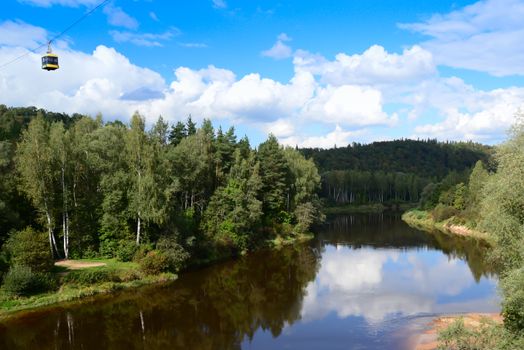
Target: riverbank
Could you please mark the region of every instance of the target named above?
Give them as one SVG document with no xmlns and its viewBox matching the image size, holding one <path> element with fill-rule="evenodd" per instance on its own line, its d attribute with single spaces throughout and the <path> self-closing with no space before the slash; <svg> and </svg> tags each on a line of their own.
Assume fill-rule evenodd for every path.
<svg viewBox="0 0 524 350">
<path fill-rule="evenodd" d="M 446 234 L 450 234 L 467 237 L 485 240 L 486 242 L 491 243 L 488 235 L 480 231 L 469 228 L 463 225 L 458 225 L 453 223 L 453 217 L 442 221 L 435 221 L 429 212 L 421 210 L 414 209 L 406 212 L 402 215 L 402 220 L 412 227 L 426 231 L 430 231 L 437 230 Z"/>
<path fill-rule="evenodd" d="M 60 261 L 56 263 L 52 273 L 59 281 L 59 286 L 57 290 L 25 297 L 11 297 L 0 290 L 0 319 L 9 317 L 19 312 L 32 310 L 60 303 L 69 302 L 97 295 L 110 293 L 121 290 L 176 280 L 177 275 L 172 273 L 163 273 L 156 275 L 147 275 L 140 271 L 138 264 L 131 262 L 120 262 L 113 259 L 84 259 L 72 261 Z"/>
<path fill-rule="evenodd" d="M 501 325 L 503 321 L 502 316 L 497 313 L 469 313 L 467 314 L 451 315 L 439 316 L 429 322 L 421 333 L 414 336 L 411 349 L 416 350 L 436 350 L 443 345 L 441 341 L 439 341 L 439 334 L 459 320 L 463 321 L 464 328 L 471 331 L 477 331 L 482 327 L 484 327 L 489 324 Z"/>
<path fill-rule="evenodd" d="M 382 203 L 372 203 L 374 204 L 350 205 L 332 206 L 323 208 L 326 215 L 348 214 L 369 213 L 381 213 L 387 211 L 397 211 L 402 212 L 414 208 L 418 203 L 402 203 L 390 205 L 386 205 Z"/>
<path fill-rule="evenodd" d="M 176 280 L 178 276 L 176 274 L 167 272 L 156 275 L 149 275 L 142 272 L 138 264 L 134 262 L 121 262 L 114 259 L 78 259 L 80 260 L 57 261 L 52 273 L 60 283 L 57 290 L 25 297 L 11 297 L 0 289 L 0 319 L 4 319 L 24 311 L 31 311 L 57 304 L 76 301 L 102 294 L 109 294 L 120 290 L 136 288 L 148 285 L 167 283 Z M 279 249 L 286 246 L 314 239 L 314 234 L 309 233 L 290 236 L 285 236 L 278 235 L 273 239 L 265 241 L 259 249 Z M 225 254 L 202 261 L 194 261 L 187 270 L 197 269 L 235 258 L 232 254 Z"/>
</svg>

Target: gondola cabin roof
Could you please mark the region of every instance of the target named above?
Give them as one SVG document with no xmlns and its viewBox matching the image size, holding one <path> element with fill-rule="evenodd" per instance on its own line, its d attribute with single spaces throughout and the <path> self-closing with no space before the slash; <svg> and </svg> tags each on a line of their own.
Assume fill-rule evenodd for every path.
<svg viewBox="0 0 524 350">
<path fill-rule="evenodd" d="M 50 71 L 55 70 L 59 68 L 58 60 L 58 56 L 56 54 L 50 53 L 46 53 L 42 58 L 42 69 Z"/>
</svg>

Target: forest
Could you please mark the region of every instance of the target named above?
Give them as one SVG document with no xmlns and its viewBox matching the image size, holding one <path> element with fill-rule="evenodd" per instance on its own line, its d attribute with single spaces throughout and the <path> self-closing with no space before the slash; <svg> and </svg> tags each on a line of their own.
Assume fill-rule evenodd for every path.
<svg viewBox="0 0 524 350">
<path fill-rule="evenodd" d="M 165 263 L 165 269 L 176 271 L 185 266 L 250 251 L 276 238 L 291 239 L 307 233 L 313 223 L 322 219 L 321 206 L 317 193 L 320 186 L 320 177 L 314 162 L 293 149 L 281 147 L 272 135 L 256 149 L 252 149 L 246 136 L 238 141 L 233 128 L 215 130 L 211 122 L 205 119 L 199 128 L 190 118 L 171 126 L 160 117 L 149 129 L 143 117 L 135 112 L 128 125 L 118 121 L 104 123 L 100 115 L 95 118 L 76 114 L 71 116 L 30 108 L 9 108 L 0 105 L 0 241 L 2 245 L 1 266 L 4 273 L 22 264 L 29 264 L 33 270 L 48 271 L 50 267 L 40 255 L 50 253 L 53 259 L 106 257 L 129 261 L 138 255 L 149 259 L 150 264 Z"/>
<path fill-rule="evenodd" d="M 299 149 L 308 158 L 312 158 L 320 169 L 322 178 L 322 197 L 327 198 L 327 204 L 334 205 L 382 203 L 380 204 L 417 203 L 423 190 L 427 184 L 439 181 L 450 174 L 454 177 L 468 176 L 469 172 L 479 159 L 488 164 L 492 153 L 492 147 L 472 142 L 438 142 L 434 140 L 397 140 L 362 144 L 354 143 L 345 147 L 329 149 Z"/>
<path fill-rule="evenodd" d="M 488 324 L 475 331 L 466 329 L 459 321 L 441 335 L 448 349 L 520 349 L 524 347 L 524 116 L 519 115 L 507 141 L 495 147 L 492 161 L 486 162 L 479 159 L 468 176 L 457 176 L 452 173 L 441 180 L 430 183 L 425 187 L 421 195 L 419 209 L 404 214 L 405 220 L 424 225 L 462 225 L 487 240 L 491 246 L 488 256 L 488 262 L 498 272 L 502 297 L 502 314 L 504 318 L 504 327 Z"/>
</svg>

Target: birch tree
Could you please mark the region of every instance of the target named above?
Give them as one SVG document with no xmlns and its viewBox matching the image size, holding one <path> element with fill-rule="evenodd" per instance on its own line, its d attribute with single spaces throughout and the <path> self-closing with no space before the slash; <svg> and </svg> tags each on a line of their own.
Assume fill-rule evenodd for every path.
<svg viewBox="0 0 524 350">
<path fill-rule="evenodd" d="M 48 231 L 48 235 L 51 253 L 58 255 L 58 249 L 54 233 L 53 204 L 55 199 L 56 193 L 53 183 L 53 168 L 52 170 L 53 158 L 52 151 L 49 142 L 49 125 L 40 114 L 30 122 L 27 130 L 23 132 L 21 140 L 18 146 L 16 157 L 16 165 L 21 179 L 21 189 L 31 200 L 44 219 Z"/>
</svg>

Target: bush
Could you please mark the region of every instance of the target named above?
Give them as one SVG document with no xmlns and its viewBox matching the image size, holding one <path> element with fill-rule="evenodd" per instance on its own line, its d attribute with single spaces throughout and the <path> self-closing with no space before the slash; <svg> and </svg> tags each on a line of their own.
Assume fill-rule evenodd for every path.
<svg viewBox="0 0 524 350">
<path fill-rule="evenodd" d="M 8 294 L 12 296 L 28 296 L 34 294 L 41 293 L 55 289 L 57 286 L 57 282 L 53 275 L 47 273 L 33 272 L 31 268 L 27 266 L 15 265 L 9 270 L 4 279 L 2 289 Z"/>
<path fill-rule="evenodd" d="M 521 268 L 513 270 L 504 277 L 501 281 L 501 285 L 504 296 L 502 313 L 504 317 L 504 325 L 511 331 L 524 334 L 524 267 Z"/>
<path fill-rule="evenodd" d="M 186 261 L 190 258 L 189 254 L 177 241 L 176 236 L 169 236 L 171 237 L 164 236 L 159 239 L 157 243 L 157 249 L 166 256 L 168 263 L 168 270 L 176 272 L 183 268 Z"/>
<path fill-rule="evenodd" d="M 32 227 L 28 227 L 25 229 L 14 233 L 9 239 L 7 243 L 7 248 L 11 256 L 11 265 L 21 265 L 29 267 L 36 272 L 45 272 L 50 271 L 54 264 L 53 258 L 51 254 L 48 238 L 47 234 L 35 231 Z"/>
<path fill-rule="evenodd" d="M 132 261 L 134 256 L 137 251 L 138 247 L 134 241 L 125 240 L 121 240 L 117 248 L 115 253 L 117 260 L 124 262 L 127 262 Z"/>
<path fill-rule="evenodd" d="M 139 263 L 149 252 L 153 250 L 153 247 L 149 244 L 141 244 L 137 249 L 133 257 L 132 261 Z"/>
<path fill-rule="evenodd" d="M 488 319 L 481 319 L 479 327 L 466 327 L 462 318 L 459 318 L 444 329 L 439 332 L 438 339 L 440 343 L 437 349 L 446 350 L 503 350 L 524 349 L 524 337 L 510 332 L 501 325 L 495 323 Z"/>
<path fill-rule="evenodd" d="M 139 263 L 141 271 L 147 274 L 154 275 L 163 272 L 167 271 L 169 268 L 169 263 L 168 258 L 162 251 L 154 250 L 149 252 L 141 259 Z"/>
<path fill-rule="evenodd" d="M 104 270 L 89 269 L 85 270 L 81 270 L 69 272 L 68 274 L 63 277 L 63 283 L 71 283 L 81 285 L 89 285 L 106 282 L 118 282 L 119 280 L 118 276 L 112 271 Z"/>
<path fill-rule="evenodd" d="M 436 222 L 440 222 L 450 218 L 451 217 L 457 214 L 458 211 L 455 208 L 441 204 L 439 204 L 431 211 L 431 215 Z"/>
</svg>

